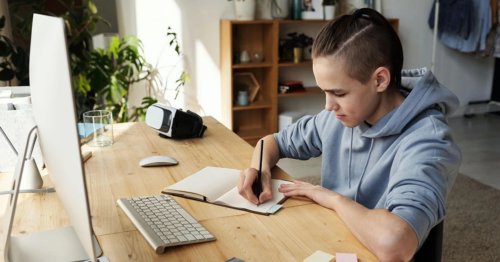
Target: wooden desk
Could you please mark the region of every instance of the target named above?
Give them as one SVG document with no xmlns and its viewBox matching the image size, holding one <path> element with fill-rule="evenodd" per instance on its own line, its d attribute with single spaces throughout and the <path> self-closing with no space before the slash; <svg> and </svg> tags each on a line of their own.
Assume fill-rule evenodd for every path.
<svg viewBox="0 0 500 262">
<path fill-rule="evenodd" d="M 114 124 L 115 143 L 112 147 L 96 148 L 84 146 L 84 150 L 91 150 L 94 154 L 85 164 L 85 170 L 93 227 L 104 253 L 112 262 L 133 261 L 224 261 L 234 257 L 249 261 L 301 261 L 318 250 L 333 254 L 337 252 L 356 253 L 360 261 L 378 261 L 349 231 L 334 211 L 322 207 L 308 199 L 299 197 L 289 199 L 284 203 L 284 207 L 274 215 L 264 216 L 176 197 L 177 201 L 202 224 L 217 237 L 217 241 L 169 248 L 165 254 L 157 255 L 118 206 L 116 201 L 120 198 L 159 194 L 163 188 L 175 183 L 207 166 L 223 167 L 241 169 L 248 167 L 253 151 L 252 147 L 212 117 L 204 117 L 204 122 L 208 129 L 202 139 L 176 140 L 162 139 L 144 123 Z M 70 221 L 56 194 L 20 194 L 14 224 L 13 235 L 29 234 L 70 225 Z M 151 168 L 142 168 L 138 164 L 141 159 L 154 155 L 165 155 L 175 157 L 180 163 L 176 166 Z M 0 190 L 6 190 L 12 174 L 0 173 Z M 293 180 L 290 176 L 280 169 L 276 167 L 273 171 L 273 178 Z M 44 187 L 52 187 L 51 179 L 43 171 Z M 0 196 L 0 212 L 4 212 L 7 196 Z"/>
</svg>

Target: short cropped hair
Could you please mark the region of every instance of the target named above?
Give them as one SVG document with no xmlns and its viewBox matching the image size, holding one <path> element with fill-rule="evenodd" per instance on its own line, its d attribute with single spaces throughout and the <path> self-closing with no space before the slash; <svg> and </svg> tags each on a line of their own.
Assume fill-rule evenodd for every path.
<svg viewBox="0 0 500 262">
<path fill-rule="evenodd" d="M 379 13 L 372 9 L 365 8 L 355 10 L 352 14 L 341 16 L 331 21 L 320 30 L 313 44 L 312 51 L 313 60 L 320 57 L 329 58 L 341 61 L 343 64 L 346 72 L 351 78 L 355 79 L 364 84 L 367 83 L 372 73 L 379 67 L 385 67 L 389 70 L 391 77 L 389 86 L 393 86 L 399 89 L 401 85 L 401 72 L 403 64 L 403 52 L 401 42 L 396 32 L 386 19 Z"/>
</svg>

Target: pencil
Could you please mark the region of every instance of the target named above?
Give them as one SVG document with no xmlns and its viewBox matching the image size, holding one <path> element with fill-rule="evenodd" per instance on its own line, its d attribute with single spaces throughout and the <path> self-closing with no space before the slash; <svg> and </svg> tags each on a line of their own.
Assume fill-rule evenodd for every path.
<svg viewBox="0 0 500 262">
<path fill-rule="evenodd" d="M 258 202 L 259 204 L 257 205 L 258 207 L 260 203 L 260 195 L 262 191 L 261 173 L 262 165 L 263 152 L 263 148 L 264 140 L 261 140 L 261 146 L 260 159 L 258 175 L 258 192 L 257 196 Z"/>
</svg>

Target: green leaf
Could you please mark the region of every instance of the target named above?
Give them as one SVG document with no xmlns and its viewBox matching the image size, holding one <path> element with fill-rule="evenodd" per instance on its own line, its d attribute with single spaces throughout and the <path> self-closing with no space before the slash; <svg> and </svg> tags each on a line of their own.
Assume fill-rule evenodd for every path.
<svg viewBox="0 0 500 262">
<path fill-rule="evenodd" d="M 15 76 L 15 72 L 11 69 L 6 68 L 0 71 L 0 80 L 3 81 L 8 81 L 12 80 Z"/>
<path fill-rule="evenodd" d="M 88 29 L 90 32 L 94 32 L 97 28 L 96 23 L 94 22 L 90 22 L 88 25 Z"/>
<path fill-rule="evenodd" d="M 20 47 L 19 46 L 17 50 L 19 52 L 15 53 L 12 53 L 11 59 L 14 66 L 18 68 L 22 67 L 24 60 L 25 62 L 26 55 L 25 51 Z"/>
<path fill-rule="evenodd" d="M 5 16 L 2 16 L 0 19 L 0 29 L 3 29 L 5 25 Z"/>
<path fill-rule="evenodd" d="M 10 39 L 5 36 L 1 35 L 3 36 L 1 36 L 4 40 L 14 52 L 17 52 L 17 49 L 15 45 Z"/>
<path fill-rule="evenodd" d="M 6 42 L 2 41 L 0 41 L 0 57 L 7 57 L 11 54 L 12 50 Z"/>
<path fill-rule="evenodd" d="M 88 6 L 89 10 L 92 14 L 96 14 L 98 10 L 97 9 L 97 8 L 93 2 L 92 1 L 88 1 Z"/>
</svg>

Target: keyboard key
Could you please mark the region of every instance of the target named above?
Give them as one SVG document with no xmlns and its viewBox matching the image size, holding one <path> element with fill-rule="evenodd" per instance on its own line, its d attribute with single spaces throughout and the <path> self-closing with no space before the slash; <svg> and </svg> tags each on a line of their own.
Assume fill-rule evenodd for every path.
<svg viewBox="0 0 500 262">
<path fill-rule="evenodd" d="M 174 223 L 174 226 L 178 227 L 182 227 L 182 225 L 178 223 Z"/>
<path fill-rule="evenodd" d="M 187 221 L 181 221 L 181 224 L 184 225 L 189 225 L 189 222 Z"/>
<path fill-rule="evenodd" d="M 167 228 L 160 228 L 160 231 L 165 232 L 169 232 L 171 231 Z"/>
<path fill-rule="evenodd" d="M 189 234 L 185 234 L 184 236 L 190 241 L 195 241 L 196 239 L 193 235 Z"/>
<path fill-rule="evenodd" d="M 181 230 L 180 232 L 184 234 L 188 234 L 191 232 L 186 230 Z"/>
<path fill-rule="evenodd" d="M 175 229 L 176 227 L 172 225 L 173 226 L 167 226 L 167 228 L 171 229 Z"/>
<path fill-rule="evenodd" d="M 170 229 L 171 232 L 179 232 L 179 230 L 177 229 Z"/>
<path fill-rule="evenodd" d="M 204 239 L 214 239 L 215 237 L 213 235 L 209 234 L 205 235 L 202 235 L 206 238 Z"/>
<path fill-rule="evenodd" d="M 204 228 L 196 228 L 196 230 L 201 232 L 202 231 L 206 231 L 206 229 Z"/>
<path fill-rule="evenodd" d="M 160 239 L 165 240 L 168 238 L 164 236 L 160 236 Z"/>
<path fill-rule="evenodd" d="M 135 201 L 139 201 L 140 199 L 141 198 L 135 197 L 131 198 Z"/>
<path fill-rule="evenodd" d="M 167 238 L 170 239 L 177 239 L 177 237 L 176 236 L 172 234 L 173 235 L 167 235 Z"/>
<path fill-rule="evenodd" d="M 165 244 L 170 244 L 172 242 L 168 240 L 163 240 Z"/>
<path fill-rule="evenodd" d="M 192 223 L 192 226 L 197 228 L 202 227 L 202 225 L 198 223 Z"/>
<path fill-rule="evenodd" d="M 162 236 L 164 236 L 164 233 L 162 232 L 157 232 L 156 231 L 157 235 Z"/>
<path fill-rule="evenodd" d="M 194 237 L 198 240 L 203 240 L 206 238 L 201 235 L 194 235 Z"/>
<path fill-rule="evenodd" d="M 194 228 L 188 228 L 188 231 L 194 232 L 192 231 L 196 232 L 197 230 Z"/>
<path fill-rule="evenodd" d="M 182 236 L 179 236 L 177 237 L 180 242 L 187 242 L 188 241 L 186 237 Z"/>
<path fill-rule="evenodd" d="M 178 232 L 172 233 L 176 236 L 182 236 L 182 233 Z"/>
<path fill-rule="evenodd" d="M 153 228 L 157 228 L 157 226 L 153 224 L 154 225 L 150 225 L 152 229 Z"/>
<path fill-rule="evenodd" d="M 188 230 L 184 227 L 178 227 L 177 229 L 182 231 L 183 230 Z"/>
<path fill-rule="evenodd" d="M 164 228 L 166 226 L 162 224 L 157 226 L 159 228 Z"/>
<path fill-rule="evenodd" d="M 158 201 L 162 201 L 164 199 L 161 195 L 157 195 L 153 197 Z"/>
<path fill-rule="evenodd" d="M 199 231 L 202 235 L 211 234 L 207 231 L 205 230 L 203 231 Z"/>
<path fill-rule="evenodd" d="M 179 240 L 177 239 L 170 239 L 170 242 L 174 244 L 177 243 L 179 243 Z"/>
<path fill-rule="evenodd" d="M 156 232 L 160 232 L 160 229 L 156 228 L 152 229 Z"/>
</svg>

